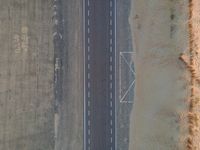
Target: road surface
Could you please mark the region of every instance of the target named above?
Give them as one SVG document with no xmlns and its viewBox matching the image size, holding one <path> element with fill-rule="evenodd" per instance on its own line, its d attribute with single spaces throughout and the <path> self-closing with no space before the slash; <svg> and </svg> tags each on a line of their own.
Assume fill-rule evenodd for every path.
<svg viewBox="0 0 200 150">
<path fill-rule="evenodd" d="M 85 52 L 84 56 L 85 60 L 84 73 L 84 150 L 116 150 L 115 133 L 115 121 L 116 123 L 115 114 L 115 84 L 116 76 L 115 78 L 116 66 L 116 51 L 115 47 L 116 20 L 116 11 L 115 0 L 85 0 L 83 4 L 84 10 L 84 42 Z"/>
</svg>

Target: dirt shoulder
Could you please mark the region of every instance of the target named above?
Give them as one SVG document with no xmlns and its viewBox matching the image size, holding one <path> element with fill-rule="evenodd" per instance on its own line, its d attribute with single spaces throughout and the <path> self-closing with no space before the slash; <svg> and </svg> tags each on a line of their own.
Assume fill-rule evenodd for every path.
<svg viewBox="0 0 200 150">
<path fill-rule="evenodd" d="M 186 112 L 187 106 L 186 99 L 188 95 L 188 79 L 185 67 L 179 59 L 180 53 L 184 51 L 188 48 L 188 40 L 186 20 L 187 20 L 187 1 L 166 1 L 152 0 L 148 1 L 142 0 L 132 0 L 132 10 L 130 18 L 133 42 L 133 45 L 136 50 L 136 59 L 134 60 L 136 69 L 136 85 L 134 101 L 134 105 L 131 118 L 130 149 L 145 150 L 143 149 L 153 150 L 157 149 L 168 150 L 182 149 L 186 127 L 184 126 L 185 122 L 180 116 Z"/>
</svg>

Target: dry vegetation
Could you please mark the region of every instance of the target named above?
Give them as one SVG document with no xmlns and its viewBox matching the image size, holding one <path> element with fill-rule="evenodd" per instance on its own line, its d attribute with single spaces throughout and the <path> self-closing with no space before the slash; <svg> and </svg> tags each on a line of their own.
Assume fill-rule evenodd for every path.
<svg viewBox="0 0 200 150">
<path fill-rule="evenodd" d="M 189 19 L 188 23 L 189 35 L 189 52 L 185 52 L 184 54 L 181 54 L 180 59 L 184 62 L 190 73 L 190 95 L 188 99 L 189 104 L 188 105 L 188 112 L 187 116 L 188 122 L 188 134 L 186 142 L 186 149 L 189 150 L 198 150 L 200 149 L 199 144 L 199 136 L 200 132 L 199 129 L 200 125 L 199 118 L 200 118 L 199 111 L 200 106 L 199 91 L 200 78 L 199 71 L 199 63 L 200 65 L 199 58 L 198 37 L 199 37 L 198 32 L 196 32 L 198 25 L 194 21 L 199 17 L 196 17 L 196 16 L 198 12 L 198 2 L 195 0 L 189 0 Z"/>
</svg>

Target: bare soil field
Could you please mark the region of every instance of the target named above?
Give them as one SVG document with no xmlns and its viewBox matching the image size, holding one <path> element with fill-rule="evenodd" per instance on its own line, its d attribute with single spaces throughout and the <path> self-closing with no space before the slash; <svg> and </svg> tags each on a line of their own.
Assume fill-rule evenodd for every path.
<svg viewBox="0 0 200 150">
<path fill-rule="evenodd" d="M 0 0 L 0 53 L 1 51 L 0 60 L 0 150 L 54 150 L 54 124 L 53 116 L 54 118 L 53 103 L 53 67 L 54 69 L 53 58 L 54 54 L 52 41 L 51 6 L 51 0 Z"/>
</svg>

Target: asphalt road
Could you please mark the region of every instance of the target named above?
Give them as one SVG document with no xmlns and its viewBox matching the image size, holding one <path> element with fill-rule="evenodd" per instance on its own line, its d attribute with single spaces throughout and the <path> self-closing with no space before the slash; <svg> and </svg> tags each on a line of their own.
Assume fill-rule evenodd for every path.
<svg viewBox="0 0 200 150">
<path fill-rule="evenodd" d="M 115 79 L 116 81 L 115 73 L 116 59 L 115 52 L 116 54 L 115 44 L 116 22 L 115 24 L 116 16 L 115 10 L 116 12 L 115 0 L 85 0 L 83 5 L 84 9 L 84 36 L 85 52 L 84 56 L 85 60 L 84 73 L 84 150 L 116 150 L 115 133 L 115 94 Z"/>
</svg>

